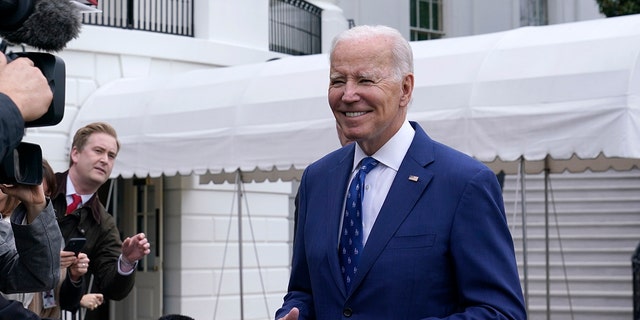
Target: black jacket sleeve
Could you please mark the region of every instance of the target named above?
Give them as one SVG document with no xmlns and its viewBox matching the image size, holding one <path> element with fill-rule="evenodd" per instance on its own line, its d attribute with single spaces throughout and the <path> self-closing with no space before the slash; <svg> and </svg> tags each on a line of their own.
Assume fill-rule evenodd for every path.
<svg viewBox="0 0 640 320">
<path fill-rule="evenodd" d="M 71 281 L 70 276 L 68 273 L 63 282 L 62 282 L 59 294 L 60 309 L 74 312 L 78 310 L 80 306 L 80 301 L 83 295 L 84 290 L 82 282 L 75 286 Z"/>
<path fill-rule="evenodd" d="M 0 93 L 0 160 L 10 151 L 14 149 L 18 146 L 24 134 L 24 121 L 17 107 L 9 97 L 2 93 Z"/>
</svg>

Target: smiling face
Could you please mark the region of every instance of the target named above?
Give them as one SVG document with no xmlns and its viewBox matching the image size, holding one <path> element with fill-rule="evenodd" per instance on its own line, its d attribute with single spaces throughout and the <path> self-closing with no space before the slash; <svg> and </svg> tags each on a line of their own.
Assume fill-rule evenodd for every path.
<svg viewBox="0 0 640 320">
<path fill-rule="evenodd" d="M 365 153 L 371 155 L 383 146 L 399 129 L 405 120 L 407 107 L 409 103 L 413 86 L 413 77 L 411 73 L 400 75 L 396 66 L 390 49 L 393 41 L 389 36 L 379 35 L 375 36 L 343 39 L 336 44 L 331 56 L 330 75 L 330 84 L 328 92 L 328 100 L 335 118 L 345 137 L 358 143 Z"/>
<path fill-rule="evenodd" d="M 74 147 L 71 152 L 71 158 L 72 164 L 69 170 L 69 175 L 77 192 L 81 194 L 90 194 L 96 192 L 101 185 L 108 180 L 113 168 L 118 149 L 117 139 L 107 133 L 97 132 L 90 135 L 81 149 Z"/>
</svg>

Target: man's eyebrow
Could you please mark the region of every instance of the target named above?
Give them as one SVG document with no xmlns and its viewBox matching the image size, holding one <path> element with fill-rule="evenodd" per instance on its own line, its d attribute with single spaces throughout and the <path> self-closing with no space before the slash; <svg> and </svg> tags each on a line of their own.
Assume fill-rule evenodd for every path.
<svg viewBox="0 0 640 320">
<path fill-rule="evenodd" d="M 358 78 L 373 78 L 375 77 L 375 73 L 369 72 L 360 72 L 356 74 Z"/>
</svg>

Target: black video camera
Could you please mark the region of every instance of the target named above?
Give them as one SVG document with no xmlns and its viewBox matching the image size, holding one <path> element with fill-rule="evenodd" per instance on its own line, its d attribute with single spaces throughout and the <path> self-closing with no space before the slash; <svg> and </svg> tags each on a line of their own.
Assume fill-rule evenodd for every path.
<svg viewBox="0 0 640 320">
<path fill-rule="evenodd" d="M 0 35 L 2 39 L 0 50 L 6 55 L 8 63 L 20 57 L 26 57 L 33 61 L 46 78 L 53 93 L 53 100 L 47 112 L 38 119 L 25 123 L 25 127 L 37 127 L 57 125 L 63 118 L 65 103 L 65 66 L 63 60 L 49 53 L 33 52 L 5 53 L 8 43 L 19 45 L 26 44 L 41 50 L 49 52 L 62 50 L 70 40 L 77 37 L 81 26 L 81 19 L 80 12 L 72 0 L 0 0 Z M 37 144 L 21 143 L 17 148 L 7 153 L 0 166 L 0 183 L 14 184 L 39 185 L 42 181 L 42 154 L 41 149 Z"/>
<path fill-rule="evenodd" d="M 35 127 L 50 126 L 58 124 L 63 119 L 65 104 L 65 79 L 66 77 L 64 61 L 60 58 L 51 54 L 39 52 L 6 53 L 8 63 L 13 60 L 20 57 L 26 57 L 32 60 L 35 66 L 39 68 L 48 81 L 50 87 L 53 93 L 53 100 L 47 112 L 41 117 L 33 121 L 25 122 L 25 127 Z M 7 154 L 2 161 L 0 168 L 0 183 L 11 184 L 38 185 L 42 182 L 42 153 L 40 145 L 22 142 L 19 146 Z"/>
</svg>

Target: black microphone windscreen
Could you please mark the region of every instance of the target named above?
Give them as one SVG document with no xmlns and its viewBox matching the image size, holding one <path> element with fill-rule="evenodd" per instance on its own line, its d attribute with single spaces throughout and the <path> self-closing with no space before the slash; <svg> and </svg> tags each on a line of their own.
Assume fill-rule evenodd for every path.
<svg viewBox="0 0 640 320">
<path fill-rule="evenodd" d="M 6 40 L 15 44 L 26 44 L 45 51 L 58 51 L 63 49 L 68 42 L 78 37 L 81 26 L 81 12 L 68 0 L 40 0 L 35 3 L 33 12 L 24 22 L 22 25 L 15 30 L 7 31 L 0 31 L 0 35 Z"/>
</svg>

